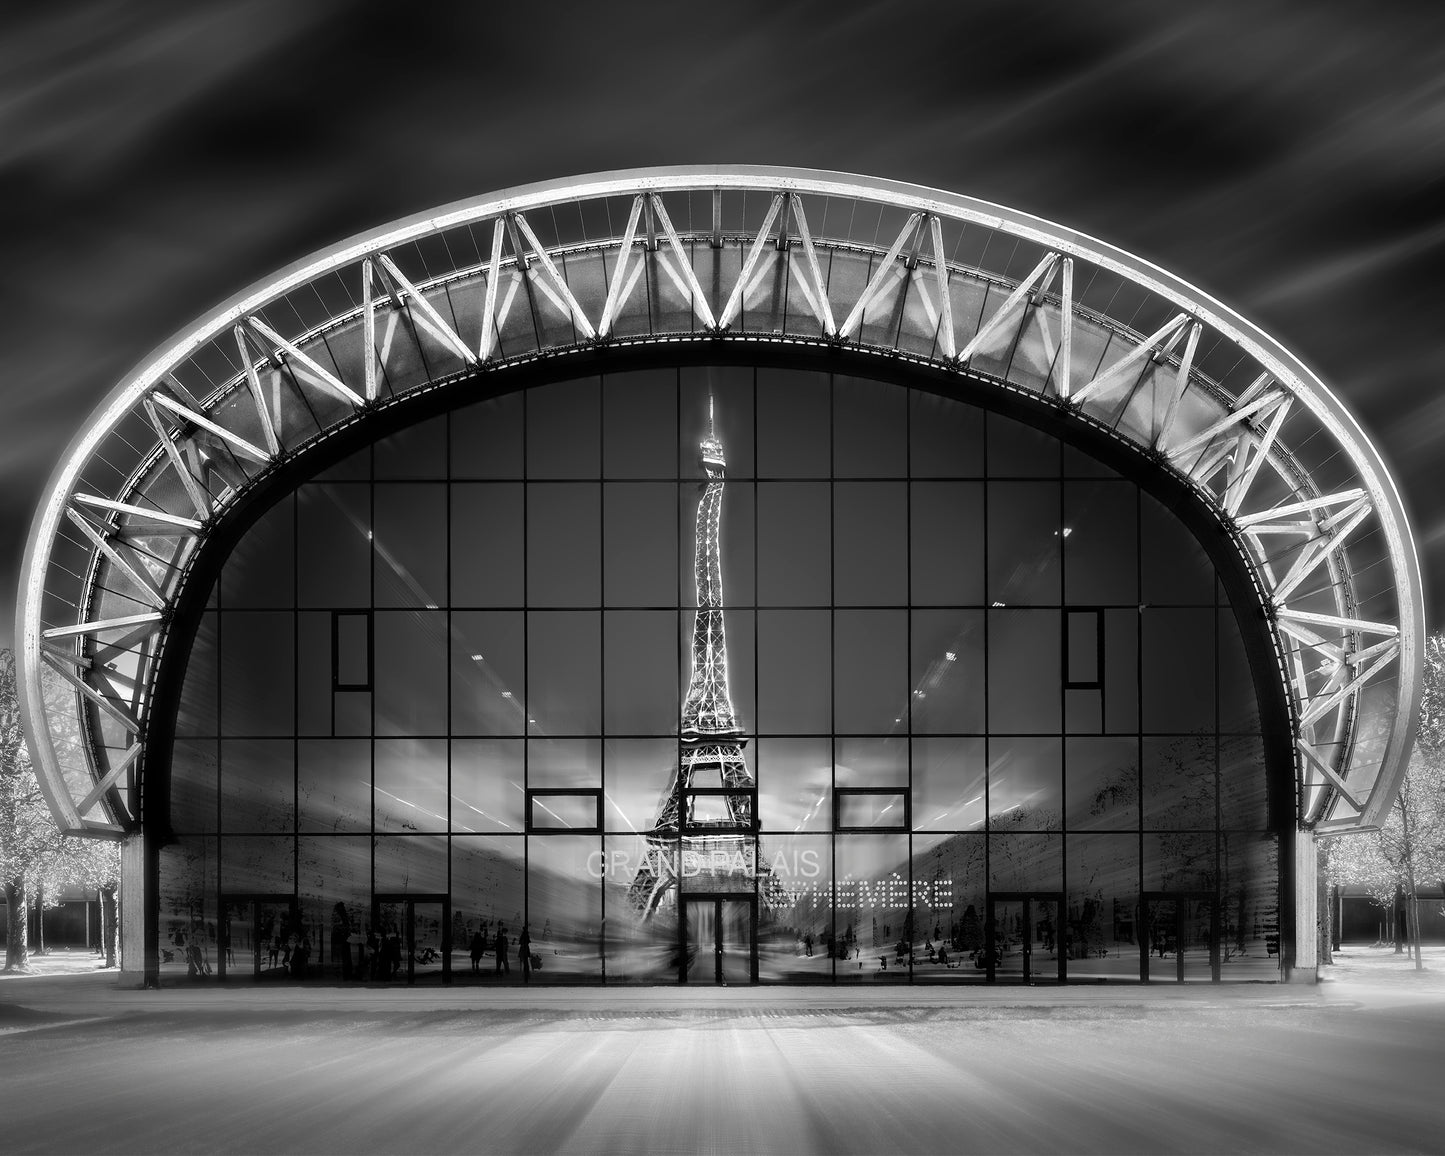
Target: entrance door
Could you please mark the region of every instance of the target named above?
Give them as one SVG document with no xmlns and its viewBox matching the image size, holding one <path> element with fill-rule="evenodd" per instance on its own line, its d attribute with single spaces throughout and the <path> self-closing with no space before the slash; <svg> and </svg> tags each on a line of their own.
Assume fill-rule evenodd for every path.
<svg viewBox="0 0 1445 1156">
<path fill-rule="evenodd" d="M 298 947 L 297 937 L 296 900 L 291 894 L 233 894 L 220 897 L 222 918 L 218 946 L 218 973 L 223 979 L 229 975 L 282 978 L 290 974 L 293 951 Z"/>
<path fill-rule="evenodd" d="M 684 917 L 682 921 L 681 981 L 686 982 L 723 985 L 749 984 L 755 982 L 756 972 L 755 934 L 756 910 L 754 897 L 692 896 L 684 898 Z"/>
<path fill-rule="evenodd" d="M 1179 893 L 1147 892 L 1140 897 L 1145 934 L 1140 937 L 1140 976 L 1142 981 L 1199 982 L 1219 982 L 1220 976 L 1218 905 L 1214 896 L 1206 892 Z"/>
<path fill-rule="evenodd" d="M 1028 983 L 1059 983 L 1065 979 L 1065 952 L 1060 949 L 1060 915 L 1063 910 L 1062 895 L 1055 893 L 994 893 L 988 897 L 988 923 L 985 940 L 985 954 L 988 965 L 988 980 Z"/>
<path fill-rule="evenodd" d="M 373 927 L 378 943 L 375 959 L 367 962 L 373 977 L 388 982 L 451 982 L 450 904 L 448 896 L 439 894 L 399 895 L 380 894 L 373 897 Z"/>
</svg>

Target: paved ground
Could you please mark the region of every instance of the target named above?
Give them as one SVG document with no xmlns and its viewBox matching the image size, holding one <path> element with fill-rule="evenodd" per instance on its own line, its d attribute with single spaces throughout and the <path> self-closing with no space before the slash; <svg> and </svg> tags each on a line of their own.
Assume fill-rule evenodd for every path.
<svg viewBox="0 0 1445 1156">
<path fill-rule="evenodd" d="M 1389 951 L 1356 948 L 1317 986 L 1005 988 L 944 992 L 926 989 L 592 989 L 420 990 L 234 986 L 128 991 L 82 956 L 42 960 L 43 976 L 0 978 L 0 1147 L 7 1152 L 584 1152 L 588 1153 L 1321 1152 L 1444 1151 L 1445 949 L 1435 949 L 1419 974 Z"/>
</svg>

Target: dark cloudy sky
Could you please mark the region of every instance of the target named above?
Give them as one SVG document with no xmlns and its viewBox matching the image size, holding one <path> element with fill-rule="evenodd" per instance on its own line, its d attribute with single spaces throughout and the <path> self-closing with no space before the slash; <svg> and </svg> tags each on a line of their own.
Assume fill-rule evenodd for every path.
<svg viewBox="0 0 1445 1156">
<path fill-rule="evenodd" d="M 44 482 L 84 414 L 148 351 L 222 298 L 303 254 L 360 230 L 446 201 L 540 179 L 639 165 L 726 160 L 840 169 L 943 187 L 1033 212 L 1150 258 L 1230 303 L 1299 353 L 1355 410 L 1400 479 L 1423 550 L 1430 624 L 1445 626 L 1445 312 L 1445 6 L 1312 1 L 1290 4 L 1057 3 L 475 4 L 461 6 L 251 0 L 226 3 L 13 5 L 0 21 L 0 595 L 11 606 L 24 536 Z M 9 612 L 0 617 L 0 646 L 11 641 Z"/>
</svg>

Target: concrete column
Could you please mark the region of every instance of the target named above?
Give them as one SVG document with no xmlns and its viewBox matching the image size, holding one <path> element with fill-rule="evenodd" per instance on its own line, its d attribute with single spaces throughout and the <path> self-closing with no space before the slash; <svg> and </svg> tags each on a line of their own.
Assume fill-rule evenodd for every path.
<svg viewBox="0 0 1445 1156">
<path fill-rule="evenodd" d="M 1310 831 L 1296 831 L 1294 838 L 1294 898 L 1295 916 L 1293 965 L 1286 968 L 1284 980 L 1294 983 L 1313 983 L 1318 981 L 1318 945 L 1319 927 L 1317 853 L 1314 833 Z"/>
<path fill-rule="evenodd" d="M 121 846 L 121 881 L 119 895 L 119 936 L 121 979 L 123 984 L 132 983 L 139 986 L 144 984 L 146 968 L 146 935 L 145 930 L 146 890 L 145 854 L 144 835 L 136 834 L 125 839 Z"/>
</svg>

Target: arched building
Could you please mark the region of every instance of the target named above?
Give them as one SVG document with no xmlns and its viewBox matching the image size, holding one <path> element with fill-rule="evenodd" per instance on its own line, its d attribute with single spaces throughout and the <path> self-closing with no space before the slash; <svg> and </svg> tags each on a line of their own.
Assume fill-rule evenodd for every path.
<svg viewBox="0 0 1445 1156">
<path fill-rule="evenodd" d="M 1314 832 L 1376 825 L 1398 789 L 1420 694 L 1421 582 L 1407 517 L 1380 457 L 1338 400 L 1296 357 L 1226 307 L 1147 261 L 1024 214 L 936 190 L 833 173 L 730 165 L 642 170 L 536 185 L 446 207 L 341 243 L 241 293 L 155 352 L 86 420 L 54 474 L 29 539 L 19 613 L 24 707 L 40 780 L 63 829 L 124 840 L 126 963 L 152 981 L 197 960 L 234 976 L 282 971 L 496 983 L 498 935 L 515 980 L 524 925 L 541 982 L 937 982 L 1314 978 Z"/>
</svg>

